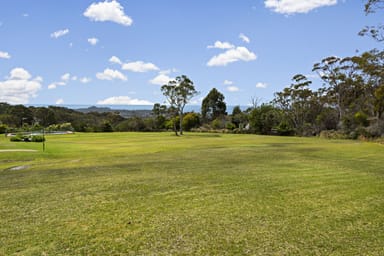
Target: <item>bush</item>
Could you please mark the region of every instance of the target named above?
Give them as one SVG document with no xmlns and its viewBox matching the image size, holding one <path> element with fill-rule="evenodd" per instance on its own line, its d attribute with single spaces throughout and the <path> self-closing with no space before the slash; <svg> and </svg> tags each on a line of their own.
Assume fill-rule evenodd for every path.
<svg viewBox="0 0 384 256">
<path fill-rule="evenodd" d="M 113 128 L 111 124 L 109 122 L 105 122 L 102 124 L 101 131 L 104 132 L 113 132 Z"/>
<path fill-rule="evenodd" d="M 375 138 L 379 138 L 383 136 L 384 134 L 384 121 L 380 120 L 376 120 L 376 122 L 374 122 L 369 126 L 365 128 L 366 132 L 370 134 L 370 137 Z"/>
<path fill-rule="evenodd" d="M 199 126 L 200 124 L 200 119 L 198 114 L 191 112 L 189 113 L 188 113 L 184 116 L 182 124 L 183 128 L 185 131 L 189 131 L 193 128 L 195 128 Z"/>
<path fill-rule="evenodd" d="M 369 125 L 368 116 L 364 113 L 360 111 L 356 113 L 355 112 L 354 119 L 355 123 L 361 126 L 367 127 Z"/>
<path fill-rule="evenodd" d="M 46 130 L 49 131 L 73 131 L 75 130 L 72 125 L 71 123 L 62 123 L 60 124 L 53 124 L 47 127 Z"/>
<path fill-rule="evenodd" d="M 276 131 L 278 135 L 283 136 L 290 136 L 294 135 L 294 131 L 291 127 L 287 122 L 282 122 L 276 127 Z"/>
<path fill-rule="evenodd" d="M 16 136 L 12 136 L 10 139 L 11 142 L 20 142 L 24 141 L 24 139 L 22 135 L 18 134 Z"/>
<path fill-rule="evenodd" d="M 33 135 L 31 138 L 31 142 L 43 142 L 45 141 L 45 137 L 41 135 Z"/>
<path fill-rule="evenodd" d="M 45 137 L 41 135 L 31 135 L 33 136 L 18 134 L 16 136 L 12 136 L 10 139 L 11 142 L 43 142 L 45 141 Z"/>
<path fill-rule="evenodd" d="M 349 138 L 352 139 L 366 140 L 371 139 L 374 137 L 366 128 L 357 128 L 349 134 Z"/>
<path fill-rule="evenodd" d="M 331 139 L 347 139 L 347 136 L 343 133 L 339 131 L 333 130 L 324 130 L 320 132 L 320 138 Z"/>
<path fill-rule="evenodd" d="M 226 124 L 226 129 L 228 130 L 232 130 L 236 129 L 236 125 L 230 122 Z"/>
<path fill-rule="evenodd" d="M 224 129 L 226 127 L 226 123 L 225 119 L 221 118 L 217 118 L 211 122 L 211 127 L 216 130 Z"/>
<path fill-rule="evenodd" d="M 3 134 L 7 132 L 8 128 L 8 126 L 4 124 L 0 124 L 0 134 Z"/>
</svg>

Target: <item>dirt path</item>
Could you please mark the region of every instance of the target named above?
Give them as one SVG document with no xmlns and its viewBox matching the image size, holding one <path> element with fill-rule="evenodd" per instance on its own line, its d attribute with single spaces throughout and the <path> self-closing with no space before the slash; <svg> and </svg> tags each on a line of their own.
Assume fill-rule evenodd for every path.
<svg viewBox="0 0 384 256">
<path fill-rule="evenodd" d="M 27 149 L 0 149 L 0 153 L 3 152 L 36 152 L 39 150 Z"/>
</svg>

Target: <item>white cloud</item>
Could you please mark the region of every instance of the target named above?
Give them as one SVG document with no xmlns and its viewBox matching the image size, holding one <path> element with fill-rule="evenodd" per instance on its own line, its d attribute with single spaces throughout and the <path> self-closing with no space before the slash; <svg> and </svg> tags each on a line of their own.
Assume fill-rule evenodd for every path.
<svg viewBox="0 0 384 256">
<path fill-rule="evenodd" d="M 91 79 L 87 77 L 84 77 L 79 80 L 80 82 L 85 84 L 91 82 Z"/>
<path fill-rule="evenodd" d="M 248 37 L 242 33 L 239 35 L 239 37 L 242 41 L 246 43 L 250 43 L 250 41 L 249 37 Z"/>
<path fill-rule="evenodd" d="M 122 64 L 121 60 L 117 57 L 116 56 L 112 56 L 109 60 L 109 62 L 122 65 Z"/>
<path fill-rule="evenodd" d="M 11 57 L 11 56 L 8 52 L 4 52 L 0 51 L 0 60 L 1 58 L 6 59 L 10 59 Z"/>
<path fill-rule="evenodd" d="M 160 74 L 168 75 L 169 74 L 178 72 L 179 71 L 175 68 L 173 68 L 171 69 L 159 71 L 159 75 Z"/>
<path fill-rule="evenodd" d="M 61 99 L 56 100 L 55 104 L 56 103 L 58 105 L 65 103 L 64 102 L 64 100 L 60 98 Z"/>
<path fill-rule="evenodd" d="M 86 17 L 93 21 L 101 21 L 99 22 L 109 21 L 117 23 L 126 26 L 130 26 L 133 22 L 131 18 L 124 13 L 124 9 L 120 4 L 120 3 L 114 0 L 112 1 L 107 1 L 96 3 L 92 3 L 86 10 L 83 14 Z"/>
<path fill-rule="evenodd" d="M 306 13 L 314 9 L 325 6 L 329 6 L 337 4 L 337 0 L 265 0 L 264 3 L 265 7 L 271 9 L 275 12 L 283 14 Z"/>
<path fill-rule="evenodd" d="M 166 84 L 171 80 L 173 80 L 173 78 L 169 77 L 167 74 L 159 73 L 156 77 L 149 81 L 151 84 L 158 85 L 162 85 Z"/>
<path fill-rule="evenodd" d="M 92 45 L 96 45 L 98 43 L 99 39 L 95 38 L 90 38 L 87 40 L 89 44 L 90 43 Z"/>
<path fill-rule="evenodd" d="M 72 76 L 68 73 L 65 74 L 61 76 L 61 80 L 66 81 L 70 80 L 70 76 Z"/>
<path fill-rule="evenodd" d="M 30 73 L 26 70 L 22 68 L 14 68 L 10 73 L 10 80 L 29 80 L 31 77 Z"/>
<path fill-rule="evenodd" d="M 77 80 L 77 76 L 72 76 L 72 78 L 70 73 L 66 73 L 62 75 L 60 79 L 62 81 L 54 82 L 48 85 L 48 89 L 55 89 L 59 86 L 63 86 L 67 85 L 67 84 L 69 80 L 75 81 Z"/>
<path fill-rule="evenodd" d="M 265 83 L 259 82 L 256 84 L 256 88 L 267 88 L 268 85 Z"/>
<path fill-rule="evenodd" d="M 158 75 L 149 81 L 151 84 L 158 85 L 162 85 L 166 84 L 170 81 L 175 79 L 175 78 L 168 76 L 172 73 L 179 72 L 174 68 L 172 69 L 171 69 L 159 71 Z"/>
<path fill-rule="evenodd" d="M 229 92 L 238 92 L 239 90 L 239 88 L 235 86 L 228 86 L 227 89 Z"/>
<path fill-rule="evenodd" d="M 4 81 L 0 81 L 0 102 L 6 102 L 12 104 L 27 104 L 29 101 L 29 99 L 37 96 L 37 92 L 42 88 L 41 83 L 42 79 L 41 77 L 37 77 L 31 80 L 31 76 L 29 72 L 22 68 L 16 68 L 10 71 L 10 75 L 8 79 Z"/>
<path fill-rule="evenodd" d="M 63 30 L 59 30 L 52 33 L 51 34 L 50 36 L 53 38 L 57 38 L 56 39 L 65 35 L 69 33 L 69 29 L 65 29 Z"/>
<path fill-rule="evenodd" d="M 123 70 L 128 70 L 134 72 L 141 72 L 156 71 L 160 69 L 155 65 L 152 63 L 145 63 L 142 61 L 135 61 L 137 62 L 132 62 L 123 64 L 122 67 Z"/>
<path fill-rule="evenodd" d="M 43 81 L 43 78 L 41 76 L 37 76 L 37 77 L 32 80 L 39 82 L 40 83 L 44 82 Z"/>
<path fill-rule="evenodd" d="M 225 42 L 217 41 L 213 44 L 215 45 L 210 45 L 206 48 L 212 49 L 210 48 L 225 49 L 231 49 L 235 47 L 235 46 L 229 43 L 230 42 Z"/>
<path fill-rule="evenodd" d="M 101 72 L 97 73 L 96 76 L 98 79 L 103 80 L 111 80 L 118 79 L 124 81 L 128 80 L 127 79 L 127 77 L 123 74 L 120 72 L 116 70 L 113 70 L 108 68 Z"/>
<path fill-rule="evenodd" d="M 48 89 L 55 89 L 59 86 L 65 86 L 67 83 L 67 81 L 61 81 L 59 82 L 54 82 L 48 85 Z"/>
<path fill-rule="evenodd" d="M 228 80 L 224 80 L 223 84 L 224 82 L 224 85 L 231 85 L 234 83 L 232 81 Z"/>
<path fill-rule="evenodd" d="M 207 66 L 225 66 L 230 63 L 240 61 L 247 61 L 245 62 L 251 61 L 256 59 L 257 57 L 254 53 L 249 51 L 247 48 L 243 47 L 235 47 L 237 48 L 227 50 L 226 52 L 220 54 L 213 57 L 208 61 Z"/>
<path fill-rule="evenodd" d="M 127 96 L 114 96 L 116 97 L 112 97 L 102 100 L 98 101 L 97 104 L 104 105 L 153 105 L 153 103 L 149 101 L 145 100 L 135 99 L 133 99 Z"/>
<path fill-rule="evenodd" d="M 57 88 L 57 84 L 55 82 L 53 83 L 52 83 L 48 85 L 48 89 L 56 89 Z"/>
</svg>

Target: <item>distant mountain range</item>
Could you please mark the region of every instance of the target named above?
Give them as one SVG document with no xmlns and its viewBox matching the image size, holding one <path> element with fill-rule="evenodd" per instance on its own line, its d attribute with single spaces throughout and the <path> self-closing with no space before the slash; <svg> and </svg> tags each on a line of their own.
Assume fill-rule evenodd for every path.
<svg viewBox="0 0 384 256">
<path fill-rule="evenodd" d="M 93 112 L 102 113 L 106 113 L 110 112 L 119 113 L 122 117 L 126 118 L 133 117 L 148 117 L 152 114 L 152 110 L 144 109 L 131 110 L 125 109 L 113 109 L 109 107 L 104 107 L 90 106 L 92 107 L 80 108 L 73 109 L 75 110 L 84 113 L 89 113 Z"/>
</svg>

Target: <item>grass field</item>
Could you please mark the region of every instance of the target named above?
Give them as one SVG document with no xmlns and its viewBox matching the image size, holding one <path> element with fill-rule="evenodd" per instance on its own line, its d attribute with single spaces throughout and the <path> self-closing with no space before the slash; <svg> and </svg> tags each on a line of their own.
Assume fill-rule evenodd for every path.
<svg viewBox="0 0 384 256">
<path fill-rule="evenodd" d="M 46 151 L 42 152 L 42 145 L 37 143 L 12 143 L 0 137 L 0 255 L 384 255 L 384 145 L 352 141 L 324 140 L 316 138 L 268 137 L 250 135 L 190 134 L 178 138 L 168 133 L 137 133 L 80 134 L 48 136 Z M 38 151 L 1 151 L 6 150 L 29 149 Z"/>
</svg>

